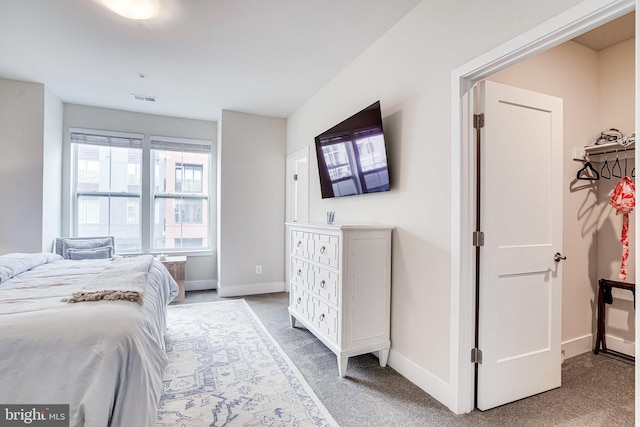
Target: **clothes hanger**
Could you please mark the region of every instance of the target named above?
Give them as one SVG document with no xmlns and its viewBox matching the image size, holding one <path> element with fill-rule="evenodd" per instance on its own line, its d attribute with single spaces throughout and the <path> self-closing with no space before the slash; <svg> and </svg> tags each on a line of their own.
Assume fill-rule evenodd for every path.
<svg viewBox="0 0 640 427">
<path fill-rule="evenodd" d="M 630 144 L 635 144 L 635 132 L 632 136 L 627 139 L 627 142 L 632 141 Z M 628 156 L 628 152 L 625 148 L 625 176 L 626 174 L 626 165 Z M 635 178 L 635 161 L 633 162 L 634 166 L 631 172 L 631 177 Z"/>
<path fill-rule="evenodd" d="M 624 160 L 625 168 L 624 172 L 625 171 L 624 175 L 627 176 L 628 176 L 627 171 L 627 154 L 625 150 L 625 156 Z"/>
<path fill-rule="evenodd" d="M 600 174 L 601 177 L 606 179 L 610 179 L 611 177 L 611 172 L 608 162 L 607 154 L 605 154 L 605 161 L 601 169 Z"/>
<path fill-rule="evenodd" d="M 600 175 L 598 171 L 594 169 L 594 168 L 590 161 L 586 161 L 584 165 L 577 173 L 576 178 L 579 180 L 600 180 Z"/>
<path fill-rule="evenodd" d="M 611 175 L 617 178 L 622 178 L 622 172 L 621 167 L 619 161 L 618 153 L 616 150 L 616 161 L 615 161 L 613 166 L 611 169 Z M 617 166 L 617 168 L 618 174 L 615 173 L 616 169 Z"/>
<path fill-rule="evenodd" d="M 630 176 L 628 175 L 627 174 L 627 165 L 628 157 L 628 153 L 625 149 L 625 176 Z M 631 177 L 634 178 L 635 178 L 635 166 L 634 166 L 631 172 Z M 635 162 L 634 163 L 635 165 Z"/>
</svg>

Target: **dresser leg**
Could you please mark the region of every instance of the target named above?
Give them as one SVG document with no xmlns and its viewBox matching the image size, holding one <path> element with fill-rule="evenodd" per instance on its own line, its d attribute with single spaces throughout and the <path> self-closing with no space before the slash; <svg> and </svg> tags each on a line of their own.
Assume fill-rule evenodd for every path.
<svg viewBox="0 0 640 427">
<path fill-rule="evenodd" d="M 337 356 L 338 365 L 339 373 L 340 377 L 343 378 L 346 376 L 346 370 L 348 363 L 348 356 L 342 356 L 344 357 Z"/>
<path fill-rule="evenodd" d="M 290 324 L 292 328 L 295 328 L 296 327 L 295 323 L 296 325 L 296 320 L 294 316 L 292 315 L 290 315 Z"/>
<path fill-rule="evenodd" d="M 381 367 L 385 367 L 387 364 L 389 352 L 389 348 L 387 348 L 379 350 L 378 354 L 379 358 L 379 363 Z"/>
</svg>

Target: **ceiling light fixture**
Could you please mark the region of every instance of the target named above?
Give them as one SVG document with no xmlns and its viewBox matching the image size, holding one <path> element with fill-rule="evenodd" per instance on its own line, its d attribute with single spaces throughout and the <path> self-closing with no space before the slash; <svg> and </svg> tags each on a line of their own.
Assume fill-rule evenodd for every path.
<svg viewBox="0 0 640 427">
<path fill-rule="evenodd" d="M 158 7 L 155 0 L 100 0 L 104 5 L 114 12 L 129 19 L 140 20 L 144 20 L 154 18 L 158 13 Z"/>
</svg>

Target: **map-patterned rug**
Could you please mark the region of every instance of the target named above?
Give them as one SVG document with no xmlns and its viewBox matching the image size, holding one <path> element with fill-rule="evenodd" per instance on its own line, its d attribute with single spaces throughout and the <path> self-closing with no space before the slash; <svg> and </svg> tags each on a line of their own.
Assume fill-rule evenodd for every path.
<svg viewBox="0 0 640 427">
<path fill-rule="evenodd" d="M 268 332 L 244 300 L 220 301 L 169 306 L 167 317 L 168 328 L 166 341 L 169 364 L 164 375 L 162 396 L 159 405 L 156 426 L 194 427 L 216 426 L 338 426 L 304 378 Z"/>
</svg>

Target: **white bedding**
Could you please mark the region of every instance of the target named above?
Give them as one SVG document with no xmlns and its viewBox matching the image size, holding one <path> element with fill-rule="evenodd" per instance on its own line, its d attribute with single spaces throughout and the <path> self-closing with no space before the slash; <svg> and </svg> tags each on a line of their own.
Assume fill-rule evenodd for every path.
<svg viewBox="0 0 640 427">
<path fill-rule="evenodd" d="M 142 305 L 128 301 L 98 301 L 71 303 L 60 301 L 83 287 L 87 280 L 109 265 L 112 260 L 91 260 L 75 261 L 58 259 L 35 267 L 0 283 L 0 401 L 4 404 L 70 404 L 70 426 L 152 426 L 155 420 L 157 404 L 161 390 L 163 373 L 167 363 L 164 344 L 166 306 L 178 292 L 178 286 L 163 266 L 155 260 L 151 265 Z"/>
</svg>

